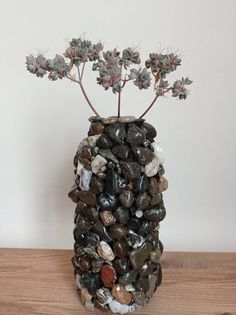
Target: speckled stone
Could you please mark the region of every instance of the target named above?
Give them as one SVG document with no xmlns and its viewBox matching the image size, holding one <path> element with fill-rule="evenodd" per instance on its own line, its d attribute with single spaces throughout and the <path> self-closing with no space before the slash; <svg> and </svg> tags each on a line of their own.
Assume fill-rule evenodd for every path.
<svg viewBox="0 0 236 315">
<path fill-rule="evenodd" d="M 119 162 L 115 155 L 114 155 L 110 149 L 100 149 L 99 152 L 100 155 L 107 160 L 108 160 L 116 164 Z"/>
<path fill-rule="evenodd" d="M 148 259 L 149 260 L 147 260 L 139 267 L 137 271 L 138 271 L 138 272 L 141 276 L 146 277 L 150 274 L 152 274 L 156 268 L 156 265 L 153 263 Z"/>
<path fill-rule="evenodd" d="M 100 272 L 101 268 L 102 268 L 104 261 L 103 259 L 93 259 L 91 262 L 92 268 L 92 272 L 95 273 L 96 273 Z"/>
<path fill-rule="evenodd" d="M 151 198 L 147 193 L 141 193 L 137 195 L 135 199 L 136 204 L 138 208 L 138 209 L 142 210 L 146 209 L 149 205 Z"/>
<path fill-rule="evenodd" d="M 121 161 L 120 164 L 123 176 L 128 180 L 132 180 L 137 179 L 140 177 L 141 173 L 141 168 L 139 164 L 140 163 L 134 162 L 127 162 Z"/>
<path fill-rule="evenodd" d="M 130 230 L 126 238 L 127 240 L 128 245 L 133 248 L 136 249 L 140 247 L 144 242 L 144 238 L 142 236 L 137 234 Z"/>
<path fill-rule="evenodd" d="M 98 235 L 90 231 L 91 232 L 88 232 L 85 236 L 85 245 L 88 246 L 86 245 L 97 246 L 98 244 L 100 239 Z"/>
<path fill-rule="evenodd" d="M 147 220 L 159 222 L 163 220 L 164 219 L 166 215 L 166 211 L 164 207 L 152 206 L 154 207 L 151 207 L 144 212 L 144 216 Z"/>
<path fill-rule="evenodd" d="M 117 220 L 120 224 L 126 225 L 129 221 L 130 216 L 129 211 L 128 209 L 125 209 L 121 207 L 116 207 L 113 213 L 113 214 Z"/>
<path fill-rule="evenodd" d="M 137 281 L 136 284 L 136 288 L 139 290 L 144 292 L 145 294 L 149 289 L 149 282 L 147 277 L 140 276 Z"/>
<path fill-rule="evenodd" d="M 136 292 L 132 292 L 131 294 L 134 300 L 138 305 L 143 306 L 147 303 L 148 299 L 146 297 L 145 293 L 141 291 L 134 291 Z"/>
<path fill-rule="evenodd" d="M 120 123 L 116 123 L 114 124 L 109 126 L 105 128 L 105 131 L 107 135 L 108 135 L 111 140 L 119 144 L 123 143 L 124 140 L 126 136 L 126 132 L 125 125 Z"/>
<path fill-rule="evenodd" d="M 134 147 L 136 148 L 133 148 L 134 155 L 135 155 L 137 159 L 140 164 L 145 165 L 151 162 L 154 156 L 153 152 L 148 148 L 138 147 Z"/>
<path fill-rule="evenodd" d="M 134 201 L 134 196 L 132 191 L 125 190 L 124 189 L 120 195 L 119 194 L 119 199 L 121 203 L 122 206 L 126 208 L 130 208 L 132 205 Z"/>
<path fill-rule="evenodd" d="M 81 282 L 83 285 L 83 287 L 86 287 L 91 295 L 95 297 L 96 297 L 96 292 L 101 286 L 101 282 L 100 275 L 98 274 L 93 274 L 86 272 L 84 273 L 83 273 L 81 278 Z"/>
<path fill-rule="evenodd" d="M 133 191 L 138 193 L 141 192 L 146 192 L 149 186 L 149 184 L 148 177 L 144 174 L 142 175 L 141 175 L 138 179 L 134 181 L 133 190 Z"/>
<path fill-rule="evenodd" d="M 152 247 L 150 243 L 146 242 L 140 248 L 132 250 L 129 255 L 130 261 L 134 270 L 137 270 L 144 262 L 148 257 L 149 256 L 152 249 Z"/>
<path fill-rule="evenodd" d="M 155 156 L 152 161 L 145 165 L 145 174 L 149 177 L 155 176 L 157 174 L 159 166 L 159 161 Z"/>
<path fill-rule="evenodd" d="M 132 146 L 136 146 L 141 144 L 145 141 L 146 137 L 146 136 L 145 132 L 136 125 L 134 124 L 130 124 L 128 129 L 127 136 L 127 142 L 131 144 Z"/>
<path fill-rule="evenodd" d="M 90 128 L 88 133 L 88 137 L 89 136 L 100 134 L 104 131 L 104 125 L 100 122 L 93 122 L 92 124 L 91 122 Z"/>
<path fill-rule="evenodd" d="M 131 230 L 135 232 L 136 232 L 140 229 L 141 225 L 141 221 L 137 218 L 131 218 L 127 224 L 127 227 Z"/>
<path fill-rule="evenodd" d="M 116 206 L 117 202 L 117 200 L 115 196 L 113 196 L 102 193 L 102 194 L 99 195 L 99 201 L 101 208 L 105 210 L 105 209 L 107 210 L 112 209 Z"/>
<path fill-rule="evenodd" d="M 102 192 L 104 187 L 104 182 L 100 179 L 95 176 L 92 176 L 90 183 L 90 189 L 93 193 L 98 194 Z"/>
<path fill-rule="evenodd" d="M 111 150 L 112 152 L 117 158 L 122 160 L 125 161 L 129 160 L 132 156 L 132 153 L 129 146 L 125 144 L 120 144 L 122 145 L 117 145 L 112 148 Z"/>
<path fill-rule="evenodd" d="M 150 232 L 151 232 L 150 225 L 150 221 L 146 220 L 144 220 L 141 225 L 137 232 L 137 234 L 144 236 L 142 237 L 147 237 Z M 145 216 L 145 214 L 147 210 L 145 210 L 144 214 Z"/>
<path fill-rule="evenodd" d="M 107 210 L 105 211 L 101 211 L 100 214 L 100 218 L 102 222 L 105 227 L 115 224 L 116 220 L 116 219 L 113 215 L 111 211 L 107 211 Z"/>
<path fill-rule="evenodd" d="M 106 193 L 111 195 L 118 194 L 126 187 L 126 182 L 114 169 L 110 168 L 107 171 L 107 173 L 105 181 L 105 191 Z"/>
<path fill-rule="evenodd" d="M 105 287 L 112 288 L 115 284 L 117 278 L 115 269 L 111 266 L 107 264 L 104 264 L 101 270 L 101 278 L 102 282 Z"/>
<path fill-rule="evenodd" d="M 123 285 L 134 284 L 136 281 L 138 275 L 137 271 L 132 270 L 132 271 L 127 272 L 122 275 L 119 279 L 119 283 L 121 283 Z"/>
</svg>

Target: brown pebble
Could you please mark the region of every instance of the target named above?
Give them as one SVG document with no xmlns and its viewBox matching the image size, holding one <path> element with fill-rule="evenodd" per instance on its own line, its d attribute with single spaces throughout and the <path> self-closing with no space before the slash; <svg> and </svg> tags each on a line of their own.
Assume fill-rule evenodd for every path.
<svg viewBox="0 0 236 315">
<path fill-rule="evenodd" d="M 104 226 L 107 226 L 105 227 L 115 224 L 116 220 L 116 219 L 113 215 L 111 211 L 101 211 L 100 214 L 100 218 Z"/>
<path fill-rule="evenodd" d="M 119 284 L 116 284 L 112 289 L 112 294 L 113 296 L 119 303 L 124 304 L 128 304 L 132 301 L 132 297 L 130 293 L 127 291 L 126 291 L 125 287 Z"/>
</svg>

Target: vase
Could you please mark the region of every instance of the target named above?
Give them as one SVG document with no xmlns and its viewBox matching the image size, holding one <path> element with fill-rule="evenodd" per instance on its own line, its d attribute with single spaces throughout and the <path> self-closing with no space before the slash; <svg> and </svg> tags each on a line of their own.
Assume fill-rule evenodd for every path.
<svg viewBox="0 0 236 315">
<path fill-rule="evenodd" d="M 159 223 L 164 219 L 166 214 L 162 194 L 168 187 L 168 182 L 164 176 L 164 153 L 158 142 L 155 142 L 156 135 L 156 129 L 143 119 L 137 119 L 131 116 L 101 118 L 96 116 L 89 118 L 90 126 L 87 137 L 79 144 L 74 160 L 75 183 L 68 195 L 76 205 L 74 220 L 74 254 L 72 261 L 77 289 L 83 304 L 87 310 L 93 311 L 96 307 L 103 311 L 110 311 L 122 314 L 138 310 L 151 300 L 155 291 L 162 281 L 162 272 L 160 260 L 164 248 L 159 238 Z"/>
</svg>

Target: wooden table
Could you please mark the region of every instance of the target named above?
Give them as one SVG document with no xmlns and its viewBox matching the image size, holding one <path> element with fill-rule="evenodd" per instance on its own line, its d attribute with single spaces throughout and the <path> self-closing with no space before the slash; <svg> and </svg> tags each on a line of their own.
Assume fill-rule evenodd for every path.
<svg viewBox="0 0 236 315">
<path fill-rule="evenodd" d="M 39 314 L 56 315 L 87 315 L 92 313 L 85 311 L 78 297 L 72 271 L 72 266 L 70 261 L 72 250 L 48 250 L 26 249 L 0 249 L 0 315 Z M 157 315 L 168 314 L 172 315 L 209 314 L 219 314 L 223 315 L 236 314 L 236 253 L 203 253 L 181 252 L 167 252 L 162 255 L 163 277 L 163 284 L 155 294 L 151 302 L 138 312 L 139 315 Z M 103 314 L 99 310 L 93 314 Z"/>
</svg>

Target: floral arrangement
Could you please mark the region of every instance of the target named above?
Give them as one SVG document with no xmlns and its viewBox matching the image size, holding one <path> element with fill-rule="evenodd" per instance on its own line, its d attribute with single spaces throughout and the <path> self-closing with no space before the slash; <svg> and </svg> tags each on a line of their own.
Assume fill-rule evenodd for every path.
<svg viewBox="0 0 236 315">
<path fill-rule="evenodd" d="M 141 60 L 139 52 L 134 48 L 128 47 L 121 52 L 116 49 L 105 51 L 101 42 L 94 44 L 91 41 L 80 38 L 73 38 L 70 42 L 63 55 L 57 55 L 52 59 L 48 59 L 41 54 L 36 56 L 30 55 L 26 57 L 26 62 L 27 70 L 32 73 L 41 78 L 47 74 L 49 80 L 56 81 L 56 80 L 66 78 L 78 84 L 88 104 L 96 116 L 100 116 L 90 100 L 84 88 L 83 77 L 86 63 L 92 63 L 91 70 L 98 72 L 97 83 L 102 86 L 105 90 L 112 90 L 113 94 L 118 94 L 118 111 L 117 116 L 120 117 L 121 101 L 121 93 L 127 82 L 130 81 L 141 90 L 149 88 L 153 82 L 155 96 L 151 103 L 139 118 L 141 118 L 152 108 L 158 97 L 164 96 L 170 91 L 173 97 L 177 97 L 181 100 L 186 98 L 189 92 L 187 88 L 192 82 L 188 77 L 177 80 L 171 84 L 166 78 L 169 74 L 177 69 L 181 64 L 181 58 L 177 54 L 171 53 L 166 54 L 158 53 L 150 53 L 149 58 L 145 61 L 143 66 L 141 66 Z M 77 76 L 71 73 L 74 66 L 78 74 Z"/>
</svg>

